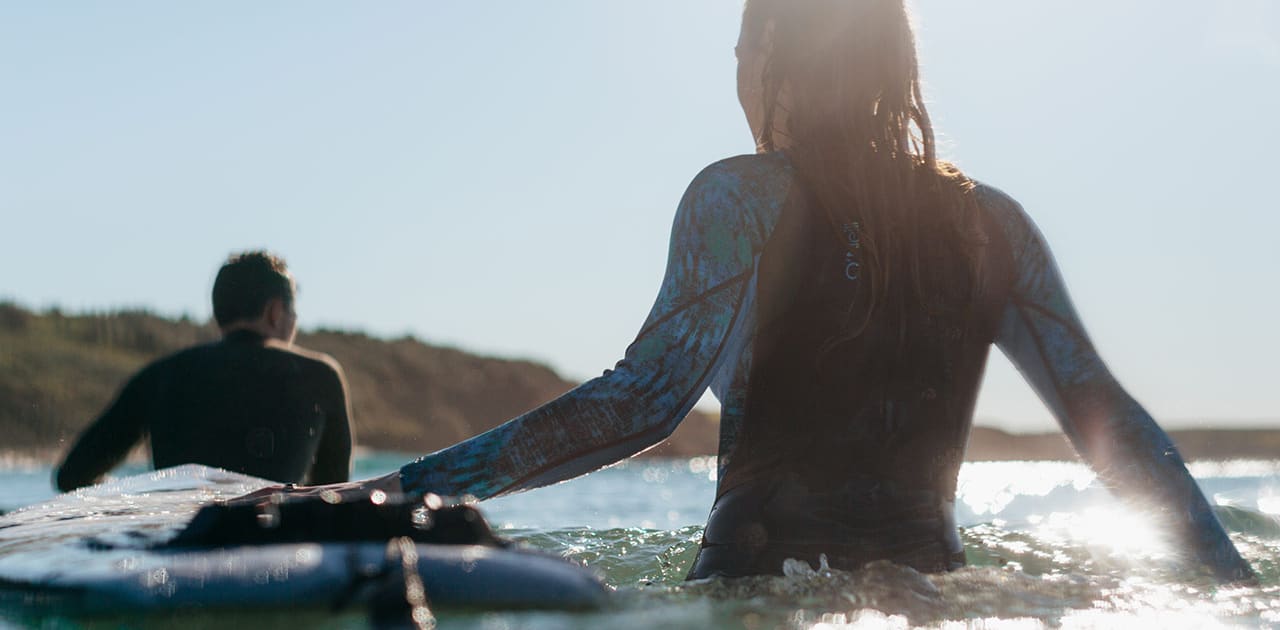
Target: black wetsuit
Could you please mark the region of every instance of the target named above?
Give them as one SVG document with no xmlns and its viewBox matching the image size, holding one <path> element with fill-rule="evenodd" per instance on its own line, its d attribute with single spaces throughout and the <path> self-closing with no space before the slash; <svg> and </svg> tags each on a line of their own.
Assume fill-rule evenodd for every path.
<svg viewBox="0 0 1280 630">
<path fill-rule="evenodd" d="M 725 467 L 692 577 L 753 575 L 779 572 L 788 557 L 814 563 L 825 554 L 831 567 L 852 568 L 871 560 L 888 558 L 924 571 L 946 571 L 964 565 L 963 549 L 953 520 L 955 484 L 983 371 L 1014 277 L 1012 254 L 999 226 L 986 212 L 979 212 L 980 233 L 984 235 L 976 264 L 969 264 L 954 247 L 955 237 L 929 238 L 929 289 L 923 302 L 911 288 L 897 288 L 902 317 L 872 319 L 866 330 L 842 343 L 831 343 L 867 301 L 857 223 L 846 224 L 837 240 L 825 215 L 801 195 L 783 212 L 759 259 L 757 278 L 757 320 L 743 418 L 732 457 Z"/>
<path fill-rule="evenodd" d="M 153 463 L 158 468 L 194 462 L 282 482 L 332 483 L 348 480 L 352 433 L 345 383 L 339 366 L 332 358 L 268 340 L 254 332 L 241 330 L 230 333 L 221 341 L 181 351 L 146 367 L 128 382 L 112 405 L 84 432 L 57 471 L 56 486 L 65 491 L 91 484 L 121 461 L 134 445 L 149 434 Z"/>
<path fill-rule="evenodd" d="M 789 202 L 797 188 L 790 162 L 782 152 L 730 158 L 706 168 L 687 189 L 674 221 L 666 276 L 652 310 L 624 358 L 611 371 L 490 431 L 401 467 L 400 480 L 406 490 L 487 498 L 551 484 L 594 470 L 652 446 L 669 435 L 709 387 L 721 402 L 718 493 L 691 578 L 779 573 L 786 557 L 815 562 L 824 553 L 834 568 L 855 568 L 870 560 L 887 559 L 929 571 L 946 570 L 964 563 L 953 514 L 956 480 L 989 347 L 999 346 L 1040 395 L 1081 455 L 1119 495 L 1140 500 L 1188 553 L 1226 578 L 1251 574 L 1165 433 L 1116 381 L 1099 357 L 1075 312 L 1043 237 L 1015 200 L 984 184 L 973 191 L 987 240 L 978 277 L 957 276 L 956 294 L 935 290 L 926 303 L 898 302 L 914 320 L 902 347 L 896 330 L 874 329 L 824 355 L 820 350 L 851 303 L 869 294 L 858 270 L 857 225 L 851 225 L 840 243 L 806 204 Z M 970 268 L 945 252 L 928 250 L 936 274 L 968 274 Z"/>
</svg>

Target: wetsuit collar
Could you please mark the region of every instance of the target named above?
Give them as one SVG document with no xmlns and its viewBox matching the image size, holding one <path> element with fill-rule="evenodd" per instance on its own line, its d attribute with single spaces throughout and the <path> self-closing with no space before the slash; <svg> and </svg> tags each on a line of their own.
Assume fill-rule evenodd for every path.
<svg viewBox="0 0 1280 630">
<path fill-rule="evenodd" d="M 266 337 L 260 333 L 252 330 L 241 328 L 230 332 L 224 335 L 223 340 L 226 343 L 245 343 L 262 344 L 266 342 Z"/>
</svg>

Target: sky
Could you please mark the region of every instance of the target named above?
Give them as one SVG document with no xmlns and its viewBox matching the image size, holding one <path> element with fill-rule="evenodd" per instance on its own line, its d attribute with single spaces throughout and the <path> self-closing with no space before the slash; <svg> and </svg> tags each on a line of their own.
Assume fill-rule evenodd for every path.
<svg viewBox="0 0 1280 630">
<path fill-rule="evenodd" d="M 687 182 L 709 162 L 754 150 L 732 83 L 741 0 L 387 2 L 171 2 L 0 3 L 0 296 L 31 307 L 80 311 L 142 307 L 167 315 L 209 316 L 208 293 L 217 267 L 229 252 L 264 246 L 285 256 L 300 282 L 300 323 L 421 339 L 486 354 L 543 360 L 571 379 L 587 379 L 614 365 L 640 326 L 662 280 L 671 218 Z M 1280 208 L 1274 186 L 1280 127 L 1280 4 L 1269 0 L 1084 0 L 1071 2 L 917 0 L 914 4 L 925 94 L 946 158 L 1021 201 L 1051 243 L 1087 327 L 1114 373 L 1165 427 L 1280 426 L 1277 314 L 1280 310 Z M 1020 431 L 1053 431 L 1053 420 L 999 352 L 993 354 L 977 415 L 979 423 Z"/>
</svg>

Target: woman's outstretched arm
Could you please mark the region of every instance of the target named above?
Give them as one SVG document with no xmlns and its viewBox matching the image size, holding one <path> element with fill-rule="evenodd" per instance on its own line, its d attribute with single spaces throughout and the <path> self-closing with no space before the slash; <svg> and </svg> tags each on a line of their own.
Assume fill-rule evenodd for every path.
<svg viewBox="0 0 1280 630">
<path fill-rule="evenodd" d="M 1001 221 L 1014 257 L 1015 281 L 996 342 L 1047 405 L 1080 455 L 1091 465 L 1105 485 L 1122 497 L 1149 507 L 1161 523 L 1175 534 L 1177 544 L 1224 579 L 1251 578 L 1252 570 L 1233 545 L 1168 436 L 1114 378 L 1096 352 L 1070 300 L 1062 278 L 1043 237 L 1016 202 L 996 189 L 980 187 L 983 206 Z"/>
<path fill-rule="evenodd" d="M 699 399 L 722 364 L 736 359 L 741 325 L 749 308 L 755 262 L 769 230 L 754 218 L 752 182 L 723 162 L 708 167 L 694 180 L 681 201 L 673 226 L 667 270 L 657 300 L 639 334 L 615 368 L 550 402 L 485 433 L 422 458 L 400 469 L 400 482 L 405 491 L 486 498 L 551 484 L 590 472 L 655 445 L 670 434 Z"/>
</svg>

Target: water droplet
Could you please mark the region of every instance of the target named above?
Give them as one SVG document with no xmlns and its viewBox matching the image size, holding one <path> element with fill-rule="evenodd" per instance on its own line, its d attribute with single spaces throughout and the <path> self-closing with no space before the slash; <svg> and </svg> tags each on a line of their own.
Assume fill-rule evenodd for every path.
<svg viewBox="0 0 1280 630">
<path fill-rule="evenodd" d="M 432 510 L 439 510 L 443 505 L 443 500 L 440 496 L 433 493 L 429 493 L 423 496 L 422 500 L 427 509 Z"/>
</svg>

